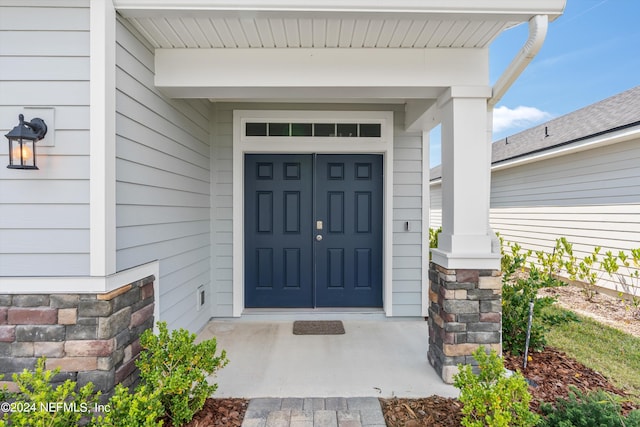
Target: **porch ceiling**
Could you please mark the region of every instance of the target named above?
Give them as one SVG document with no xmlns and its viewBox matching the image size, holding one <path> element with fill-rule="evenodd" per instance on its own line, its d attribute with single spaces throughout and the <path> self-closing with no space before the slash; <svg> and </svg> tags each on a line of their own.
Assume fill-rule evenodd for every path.
<svg viewBox="0 0 640 427">
<path fill-rule="evenodd" d="M 563 12 L 564 0 L 520 0 L 516 2 L 509 0 L 389 0 L 373 2 L 369 0 L 335 0 L 313 1 L 291 0 L 270 1 L 260 0 L 114 0 L 115 8 L 157 48 L 442 48 L 485 48 L 505 29 L 529 19 L 536 14 L 549 15 L 552 20 Z"/>
</svg>

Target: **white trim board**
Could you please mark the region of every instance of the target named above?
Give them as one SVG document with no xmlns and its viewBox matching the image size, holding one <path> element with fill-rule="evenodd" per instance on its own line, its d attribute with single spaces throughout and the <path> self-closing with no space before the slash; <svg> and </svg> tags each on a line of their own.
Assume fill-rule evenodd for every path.
<svg viewBox="0 0 640 427">
<path fill-rule="evenodd" d="M 90 170 L 90 275 L 95 276 L 107 276 L 116 272 L 116 214 L 115 177 L 116 173 L 115 158 L 115 87 L 116 13 L 111 1 L 93 1 L 90 7 Z"/>
<path fill-rule="evenodd" d="M 69 294 L 78 293 L 82 294 L 101 293 L 106 293 L 151 275 L 155 275 L 155 280 L 159 283 L 159 261 L 154 261 L 107 276 L 84 276 L 22 277 L 0 277 L 0 294 Z"/>
<path fill-rule="evenodd" d="M 152 275 L 155 277 L 154 284 L 154 321 L 160 320 L 160 278 L 159 261 L 153 261 L 148 263 L 106 276 L 81 276 L 59 277 L 0 277 L 0 294 L 14 295 L 21 294 L 104 294 L 136 281 Z"/>
<path fill-rule="evenodd" d="M 422 173 L 422 240 L 422 260 L 421 264 L 422 270 L 422 296 L 421 305 L 422 303 L 421 313 L 423 317 L 428 317 L 429 313 L 429 291 L 430 287 L 429 272 L 430 257 L 429 236 L 430 214 L 430 188 L 429 184 L 430 174 L 430 170 L 428 166 L 430 162 L 429 158 L 430 150 L 430 134 L 427 130 L 422 133 L 422 162 L 423 166 Z"/>
<path fill-rule="evenodd" d="M 233 194 L 232 198 L 233 210 L 233 317 L 240 317 L 244 309 L 244 153 L 316 153 L 333 154 L 362 153 L 383 155 L 384 191 L 383 212 L 383 307 L 387 316 L 392 316 L 392 258 L 393 183 L 393 111 L 345 111 L 233 110 Z M 381 138 L 301 137 L 246 137 L 243 131 L 245 122 L 259 122 L 268 120 L 313 123 L 326 123 L 365 122 L 381 124 Z"/>
</svg>

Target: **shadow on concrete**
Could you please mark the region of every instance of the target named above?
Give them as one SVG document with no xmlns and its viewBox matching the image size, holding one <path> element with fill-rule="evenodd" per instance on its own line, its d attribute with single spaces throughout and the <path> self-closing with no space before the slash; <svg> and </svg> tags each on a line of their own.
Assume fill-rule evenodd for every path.
<svg viewBox="0 0 640 427">
<path fill-rule="evenodd" d="M 217 336 L 219 349 L 225 349 L 230 362 L 212 381 L 218 382 L 219 387 L 215 397 L 343 397 L 364 396 L 387 397 L 427 397 L 434 394 L 447 397 L 458 396 L 457 389 L 444 383 L 427 361 L 428 329 L 425 319 L 409 320 L 344 320 L 346 333 L 342 335 L 292 335 L 293 320 L 262 321 L 233 320 L 213 320 L 199 333 L 199 340 Z"/>
</svg>

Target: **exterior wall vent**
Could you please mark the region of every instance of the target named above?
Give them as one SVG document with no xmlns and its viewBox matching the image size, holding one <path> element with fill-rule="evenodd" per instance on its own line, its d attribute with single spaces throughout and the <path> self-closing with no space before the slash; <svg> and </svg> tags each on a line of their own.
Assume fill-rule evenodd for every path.
<svg viewBox="0 0 640 427">
<path fill-rule="evenodd" d="M 200 310 L 206 303 L 206 294 L 204 285 L 200 285 L 197 289 L 197 294 L 196 292 L 197 300 L 197 310 L 200 311 Z"/>
</svg>

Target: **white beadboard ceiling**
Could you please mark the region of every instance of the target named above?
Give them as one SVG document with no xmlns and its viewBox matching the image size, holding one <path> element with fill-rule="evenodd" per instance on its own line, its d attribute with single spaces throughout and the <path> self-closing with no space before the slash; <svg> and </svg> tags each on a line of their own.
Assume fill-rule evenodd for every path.
<svg viewBox="0 0 640 427">
<path fill-rule="evenodd" d="M 548 15 L 551 21 L 562 14 L 566 0 L 112 0 L 118 12 L 143 34 L 155 48 L 440 48 L 484 48 L 506 28 L 527 21 L 537 14 Z"/>
<path fill-rule="evenodd" d="M 355 16 L 327 17 L 297 16 L 282 17 L 282 13 L 259 16 L 229 16 L 225 13 L 218 16 L 209 12 L 207 16 L 193 16 L 187 13 L 182 16 L 152 16 L 146 17 L 138 16 L 126 17 L 145 37 L 155 48 L 440 48 L 484 48 L 504 29 L 519 23 L 512 21 L 469 19 L 436 19 L 423 16 L 412 19 L 408 17 L 404 18 Z"/>
</svg>

